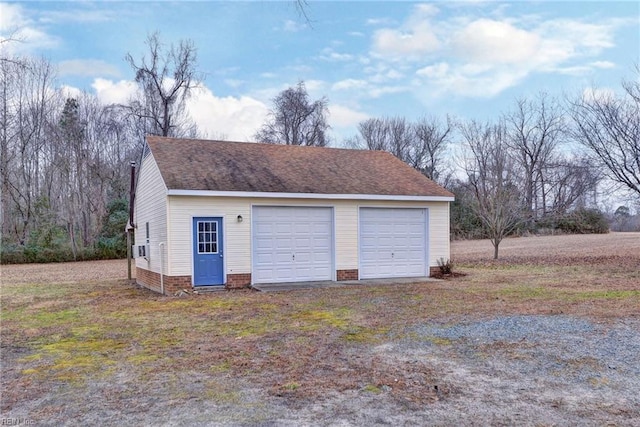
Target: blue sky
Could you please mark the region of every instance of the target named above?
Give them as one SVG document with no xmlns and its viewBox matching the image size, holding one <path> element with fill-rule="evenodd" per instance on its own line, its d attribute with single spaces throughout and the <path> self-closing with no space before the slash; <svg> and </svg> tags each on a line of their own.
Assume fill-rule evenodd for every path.
<svg viewBox="0 0 640 427">
<path fill-rule="evenodd" d="M 195 121 L 212 137 L 224 136 L 234 140 L 250 140 L 271 106 L 270 100 L 280 91 L 303 79 L 312 98 L 328 97 L 335 145 L 356 133 L 357 123 L 369 117 L 404 116 L 411 120 L 427 115 L 490 119 L 509 109 L 517 97 L 534 96 L 542 90 L 555 95 L 578 94 L 589 87 L 617 91 L 623 78 L 634 78 L 633 67 L 640 62 L 640 2 L 564 2 L 536 1 L 502 2 L 478 0 L 442 2 L 369 2 L 363 1 L 309 2 L 307 12 L 311 24 L 298 14 L 294 2 L 253 1 L 249 2 L 20 2 L 0 3 L 0 32 L 3 38 L 11 33 L 22 42 L 2 45 L 12 53 L 45 56 L 58 66 L 59 84 L 73 93 L 79 89 L 94 93 L 104 102 L 124 102 L 134 89 L 132 72 L 124 58 L 128 52 L 138 59 L 143 53 L 146 35 L 157 30 L 166 44 L 192 38 L 198 49 L 199 69 L 207 77 L 188 105 Z"/>
</svg>

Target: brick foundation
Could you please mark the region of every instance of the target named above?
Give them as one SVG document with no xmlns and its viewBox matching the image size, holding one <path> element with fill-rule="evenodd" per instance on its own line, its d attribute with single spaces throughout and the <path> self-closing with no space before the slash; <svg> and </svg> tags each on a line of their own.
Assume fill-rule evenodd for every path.
<svg viewBox="0 0 640 427">
<path fill-rule="evenodd" d="M 136 281 L 139 285 L 159 293 L 161 293 L 161 282 L 160 274 L 152 271 L 136 267 Z M 163 278 L 164 290 L 164 295 L 171 295 L 183 289 L 192 289 L 191 276 L 169 276 L 165 275 Z"/>
<path fill-rule="evenodd" d="M 192 276 L 170 276 L 164 275 L 164 295 L 172 295 L 184 289 L 192 290 Z M 143 268 L 136 267 L 136 282 L 142 286 L 156 292 L 161 293 L 160 274 Z M 237 274 L 228 274 L 225 287 L 229 289 L 235 289 L 249 287 L 251 283 L 251 273 L 241 273 Z M 337 281 L 358 280 L 358 269 L 349 269 L 345 270 L 336 270 Z M 429 275 L 432 276 L 439 273 L 439 267 L 429 267 Z"/>
<path fill-rule="evenodd" d="M 337 270 L 336 273 L 337 281 L 358 280 L 358 269 L 351 269 L 347 270 Z"/>
<path fill-rule="evenodd" d="M 231 289 L 242 288 L 250 286 L 251 282 L 251 273 L 242 273 L 238 274 L 227 274 L 227 282 L 225 287 Z"/>
</svg>

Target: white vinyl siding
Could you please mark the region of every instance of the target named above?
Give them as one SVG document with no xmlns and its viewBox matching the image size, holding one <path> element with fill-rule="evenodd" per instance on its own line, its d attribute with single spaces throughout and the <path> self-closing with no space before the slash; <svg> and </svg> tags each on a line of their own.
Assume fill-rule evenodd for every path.
<svg viewBox="0 0 640 427">
<path fill-rule="evenodd" d="M 168 208 L 170 220 L 169 231 L 169 245 L 171 252 L 168 274 L 177 276 L 186 275 L 192 275 L 193 264 L 192 247 L 192 217 L 222 217 L 225 274 L 249 273 L 251 269 L 250 247 L 251 211 L 250 203 L 245 199 L 226 199 L 202 197 L 190 197 L 170 196 Z M 242 222 L 237 221 L 238 214 L 244 218 Z"/>
<path fill-rule="evenodd" d="M 265 198 L 176 196 L 168 196 L 168 212 L 169 222 L 168 243 L 171 253 L 168 265 L 170 275 L 192 275 L 192 244 L 191 237 L 192 218 L 199 216 L 216 216 L 223 217 L 226 274 L 251 273 L 252 264 L 251 259 L 252 244 L 251 240 L 252 206 L 305 206 L 332 207 L 334 214 L 334 264 L 336 270 L 358 269 L 358 212 L 360 207 L 415 207 L 428 209 L 429 228 L 428 241 L 429 266 L 437 266 L 437 261 L 440 257 L 449 258 L 449 202 L 384 201 L 374 200 L 370 201 L 354 200 Z M 237 215 L 243 216 L 243 222 L 237 223 Z"/>
<path fill-rule="evenodd" d="M 146 243 L 146 224 L 149 223 L 149 260 L 142 258 L 136 258 L 136 266 L 159 273 L 161 269 L 159 243 L 167 241 L 167 199 L 166 194 L 167 190 L 153 156 L 149 154 L 144 158 L 140 167 L 134 206 L 135 244 L 141 245 Z M 166 265 L 167 260 L 166 245 L 165 245 L 163 257 Z M 165 266 L 165 275 L 167 271 Z"/>
<path fill-rule="evenodd" d="M 446 260 L 450 259 L 450 214 L 448 201 L 429 204 L 429 248 L 429 266 L 434 267 L 438 265 L 437 262 L 441 257 Z"/>
<path fill-rule="evenodd" d="M 349 270 L 358 268 L 358 207 L 354 202 L 344 201 L 337 201 L 334 203 L 335 209 L 335 242 L 336 270 Z"/>
</svg>

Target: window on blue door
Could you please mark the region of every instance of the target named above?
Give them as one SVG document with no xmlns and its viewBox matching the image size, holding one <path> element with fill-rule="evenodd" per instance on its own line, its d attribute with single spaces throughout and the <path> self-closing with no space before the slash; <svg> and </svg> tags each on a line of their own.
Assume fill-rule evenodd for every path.
<svg viewBox="0 0 640 427">
<path fill-rule="evenodd" d="M 198 254 L 213 254 L 218 253 L 218 240 L 217 221 L 197 221 L 198 239 Z"/>
</svg>

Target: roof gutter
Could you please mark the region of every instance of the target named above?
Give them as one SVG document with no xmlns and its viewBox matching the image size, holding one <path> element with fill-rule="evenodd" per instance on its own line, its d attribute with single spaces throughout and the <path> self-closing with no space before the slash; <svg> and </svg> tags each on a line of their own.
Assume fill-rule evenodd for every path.
<svg viewBox="0 0 640 427">
<path fill-rule="evenodd" d="M 168 189 L 167 196 L 185 196 L 208 197 L 227 197 L 250 198 L 278 198 L 301 199 L 365 200 L 411 201 L 434 202 L 453 202 L 455 197 L 449 196 L 425 196 L 403 195 L 354 194 L 331 194 L 309 193 L 293 193 L 271 192 L 254 192 L 232 191 L 191 190 Z"/>
</svg>

